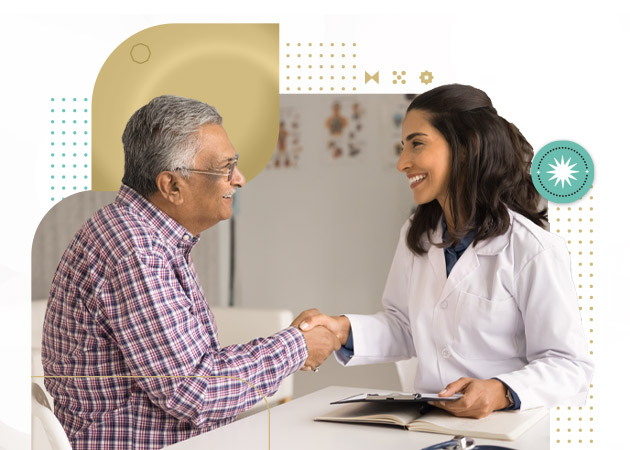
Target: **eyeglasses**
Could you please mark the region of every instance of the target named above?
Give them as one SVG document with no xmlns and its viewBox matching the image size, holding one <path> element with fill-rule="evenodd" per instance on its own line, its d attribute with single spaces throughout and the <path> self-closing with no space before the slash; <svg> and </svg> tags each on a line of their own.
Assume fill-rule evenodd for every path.
<svg viewBox="0 0 630 450">
<path fill-rule="evenodd" d="M 234 169 L 236 166 L 239 158 L 239 154 L 236 154 L 226 171 L 214 171 L 210 170 L 206 171 L 194 169 L 186 168 L 179 168 L 175 170 L 186 170 L 194 173 L 198 173 L 207 175 L 220 176 L 227 176 L 227 181 L 230 182 L 233 177 Z"/>
</svg>

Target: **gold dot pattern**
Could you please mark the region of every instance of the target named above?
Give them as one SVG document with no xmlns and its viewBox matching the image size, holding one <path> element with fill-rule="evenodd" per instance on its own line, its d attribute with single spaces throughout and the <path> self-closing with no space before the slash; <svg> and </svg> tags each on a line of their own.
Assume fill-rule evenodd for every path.
<svg viewBox="0 0 630 450">
<path fill-rule="evenodd" d="M 358 55 L 358 46 L 356 42 L 335 42 L 310 41 L 306 42 L 288 42 L 281 45 L 280 60 L 280 93 L 351 93 L 356 91 L 362 80 L 357 67 Z"/>
<path fill-rule="evenodd" d="M 591 357 L 595 355 L 597 342 L 595 330 L 597 305 L 596 284 L 594 280 L 594 247 L 597 239 L 594 227 L 596 223 L 593 189 L 593 185 L 587 194 L 578 201 L 565 205 L 549 203 L 549 220 L 551 232 L 565 238 L 570 255 L 572 275 L 578 298 L 578 305 L 588 344 L 588 349 Z M 596 448 L 597 441 L 594 437 L 596 419 L 595 390 L 591 384 L 585 406 L 558 406 L 550 410 L 551 423 L 550 427 L 551 449 L 570 448 L 588 445 L 592 448 Z"/>
</svg>

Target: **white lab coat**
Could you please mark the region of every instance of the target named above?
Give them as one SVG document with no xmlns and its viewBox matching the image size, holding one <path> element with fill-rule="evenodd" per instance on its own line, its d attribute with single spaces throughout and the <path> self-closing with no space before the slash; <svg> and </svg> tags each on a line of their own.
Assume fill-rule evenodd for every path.
<svg viewBox="0 0 630 450">
<path fill-rule="evenodd" d="M 522 409 L 544 405 L 548 407 L 564 402 L 582 404 L 592 377 L 593 368 L 579 314 L 575 290 L 571 278 L 569 257 L 564 240 L 543 230 L 521 215 L 510 211 L 511 225 L 505 234 L 469 246 L 455 265 L 447 279 L 443 249 L 433 245 L 423 256 L 415 256 L 406 245 L 407 222 L 403 228 L 383 295 L 384 312 L 373 315 L 349 315 L 354 339 L 354 356 L 348 361 L 338 352 L 336 358 L 346 365 L 369 364 L 400 360 L 418 356 L 418 368 L 414 385 L 416 392 L 439 392 L 449 383 L 465 376 L 483 379 L 498 377 L 519 395 Z M 433 231 L 432 242 L 442 242 L 442 229 Z"/>
</svg>

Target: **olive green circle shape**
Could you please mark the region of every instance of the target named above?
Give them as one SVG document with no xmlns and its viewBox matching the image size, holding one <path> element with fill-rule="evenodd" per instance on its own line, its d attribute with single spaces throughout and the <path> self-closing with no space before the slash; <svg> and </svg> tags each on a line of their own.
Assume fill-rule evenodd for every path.
<svg viewBox="0 0 630 450">
<path fill-rule="evenodd" d="M 277 143 L 279 126 L 279 24 L 167 24 L 145 29 L 127 39 L 114 50 L 103 65 L 95 83 L 92 104 L 92 189 L 99 191 L 117 191 L 120 186 L 124 168 L 124 159 L 121 137 L 127 121 L 135 111 L 159 95 L 170 94 L 196 99 L 216 107 L 223 118 L 223 126 L 240 156 L 238 167 L 249 181 L 264 169 L 273 155 Z M 141 43 L 150 50 L 150 58 L 140 64 L 130 57 L 131 49 Z"/>
</svg>

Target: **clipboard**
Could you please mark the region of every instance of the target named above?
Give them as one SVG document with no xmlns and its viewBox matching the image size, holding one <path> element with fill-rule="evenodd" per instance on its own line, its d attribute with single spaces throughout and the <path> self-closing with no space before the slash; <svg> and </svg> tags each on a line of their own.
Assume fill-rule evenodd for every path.
<svg viewBox="0 0 630 450">
<path fill-rule="evenodd" d="M 461 398 L 463 394 L 459 393 L 452 396 L 445 397 L 441 397 L 436 393 L 401 393 L 379 394 L 362 393 L 329 403 L 334 404 L 359 403 L 361 402 L 399 404 L 406 403 L 419 404 L 426 403 L 430 401 L 455 401 Z"/>
</svg>

